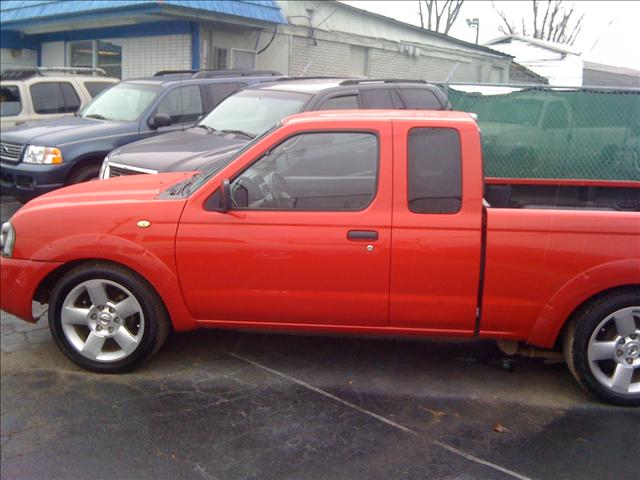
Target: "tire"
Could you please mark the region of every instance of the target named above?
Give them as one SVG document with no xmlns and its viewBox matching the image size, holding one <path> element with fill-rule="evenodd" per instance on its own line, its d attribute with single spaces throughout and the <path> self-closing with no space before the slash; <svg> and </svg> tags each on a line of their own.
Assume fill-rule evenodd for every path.
<svg viewBox="0 0 640 480">
<path fill-rule="evenodd" d="M 118 373 L 132 370 L 152 357 L 165 342 L 170 326 L 169 317 L 157 292 L 139 275 L 122 266 L 105 262 L 96 261 L 80 265 L 66 273 L 55 286 L 50 297 L 48 318 L 50 330 L 58 347 L 74 364 L 91 371 L 101 373 Z"/>
<path fill-rule="evenodd" d="M 85 165 L 74 170 L 69 176 L 67 183 L 67 185 L 71 185 L 88 181 L 92 180 L 96 180 L 99 178 L 100 166 L 98 165 Z"/>
<path fill-rule="evenodd" d="M 640 406 L 640 288 L 631 287 L 608 293 L 595 299 L 579 309 L 571 320 L 563 337 L 563 348 L 568 367 L 581 386 L 590 393 L 607 402 L 618 405 L 631 406 Z"/>
</svg>

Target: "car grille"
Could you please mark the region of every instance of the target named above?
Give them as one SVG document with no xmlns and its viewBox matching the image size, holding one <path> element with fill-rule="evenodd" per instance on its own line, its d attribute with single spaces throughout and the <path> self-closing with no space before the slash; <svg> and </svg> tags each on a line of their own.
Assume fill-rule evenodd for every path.
<svg viewBox="0 0 640 480">
<path fill-rule="evenodd" d="M 20 161 L 25 145 L 16 143 L 0 140 L 0 160 L 10 162 L 16 163 Z"/>
<path fill-rule="evenodd" d="M 106 178 L 110 178 L 124 176 L 142 174 L 156 174 L 159 173 L 155 170 L 147 169 L 139 167 L 134 167 L 116 163 L 108 162 L 108 167 Z"/>
</svg>

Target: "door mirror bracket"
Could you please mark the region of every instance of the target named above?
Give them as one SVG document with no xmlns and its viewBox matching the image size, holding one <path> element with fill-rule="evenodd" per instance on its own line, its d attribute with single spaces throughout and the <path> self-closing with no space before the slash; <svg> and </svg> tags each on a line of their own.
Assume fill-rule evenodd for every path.
<svg viewBox="0 0 640 480">
<path fill-rule="evenodd" d="M 221 184 L 220 189 L 220 200 L 219 211 L 223 213 L 228 212 L 231 208 L 231 193 L 230 182 L 228 179 L 224 179 Z"/>
</svg>

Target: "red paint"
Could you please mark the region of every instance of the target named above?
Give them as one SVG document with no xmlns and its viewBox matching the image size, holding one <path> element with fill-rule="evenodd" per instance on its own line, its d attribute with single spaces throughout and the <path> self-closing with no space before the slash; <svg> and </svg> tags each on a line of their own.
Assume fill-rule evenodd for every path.
<svg viewBox="0 0 640 480">
<path fill-rule="evenodd" d="M 470 116 L 456 112 L 417 112 L 353 111 L 349 112 L 311 112 L 286 119 L 281 127 L 254 145 L 187 199 L 158 200 L 157 195 L 188 174 L 143 175 L 75 185 L 38 198 L 17 212 L 12 220 L 17 236 L 13 258 L 2 258 L 2 308 L 29 321 L 33 293 L 44 277 L 59 266 L 75 260 L 102 259 L 126 265 L 146 278 L 162 297 L 177 331 L 200 327 L 272 329 L 384 334 L 472 336 L 476 327 L 481 257 L 483 184 L 479 134 Z M 640 283 L 640 214 L 629 212 L 489 208 L 487 212 L 486 268 L 480 336 L 528 341 L 544 347 L 552 347 L 563 324 L 574 309 L 591 296 L 613 287 Z M 225 178 L 231 178 L 270 147 L 296 132 L 340 129 L 376 132 L 381 145 L 377 196 L 365 210 L 357 212 L 205 211 L 204 204 Z M 414 214 L 407 209 L 406 131 L 417 126 L 453 128 L 460 132 L 463 166 L 463 206 L 457 214 Z M 582 181 L 487 179 L 487 183 L 597 185 L 603 182 Z M 379 239 L 371 242 L 347 240 L 348 230 L 377 230 Z M 636 182 L 604 182 L 605 186 L 635 187 Z M 142 219 L 152 222 L 150 228 L 142 229 L 135 224 Z"/>
</svg>

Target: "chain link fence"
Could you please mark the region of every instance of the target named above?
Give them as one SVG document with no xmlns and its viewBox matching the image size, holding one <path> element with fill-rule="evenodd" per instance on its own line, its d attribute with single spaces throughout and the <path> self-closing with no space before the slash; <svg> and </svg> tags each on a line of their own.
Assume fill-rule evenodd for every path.
<svg viewBox="0 0 640 480">
<path fill-rule="evenodd" d="M 482 134 L 485 175 L 489 177 L 621 180 L 640 180 L 640 90 L 625 90 L 537 86 L 475 85 L 449 84 L 443 86 L 454 109 L 476 113 Z"/>
</svg>

